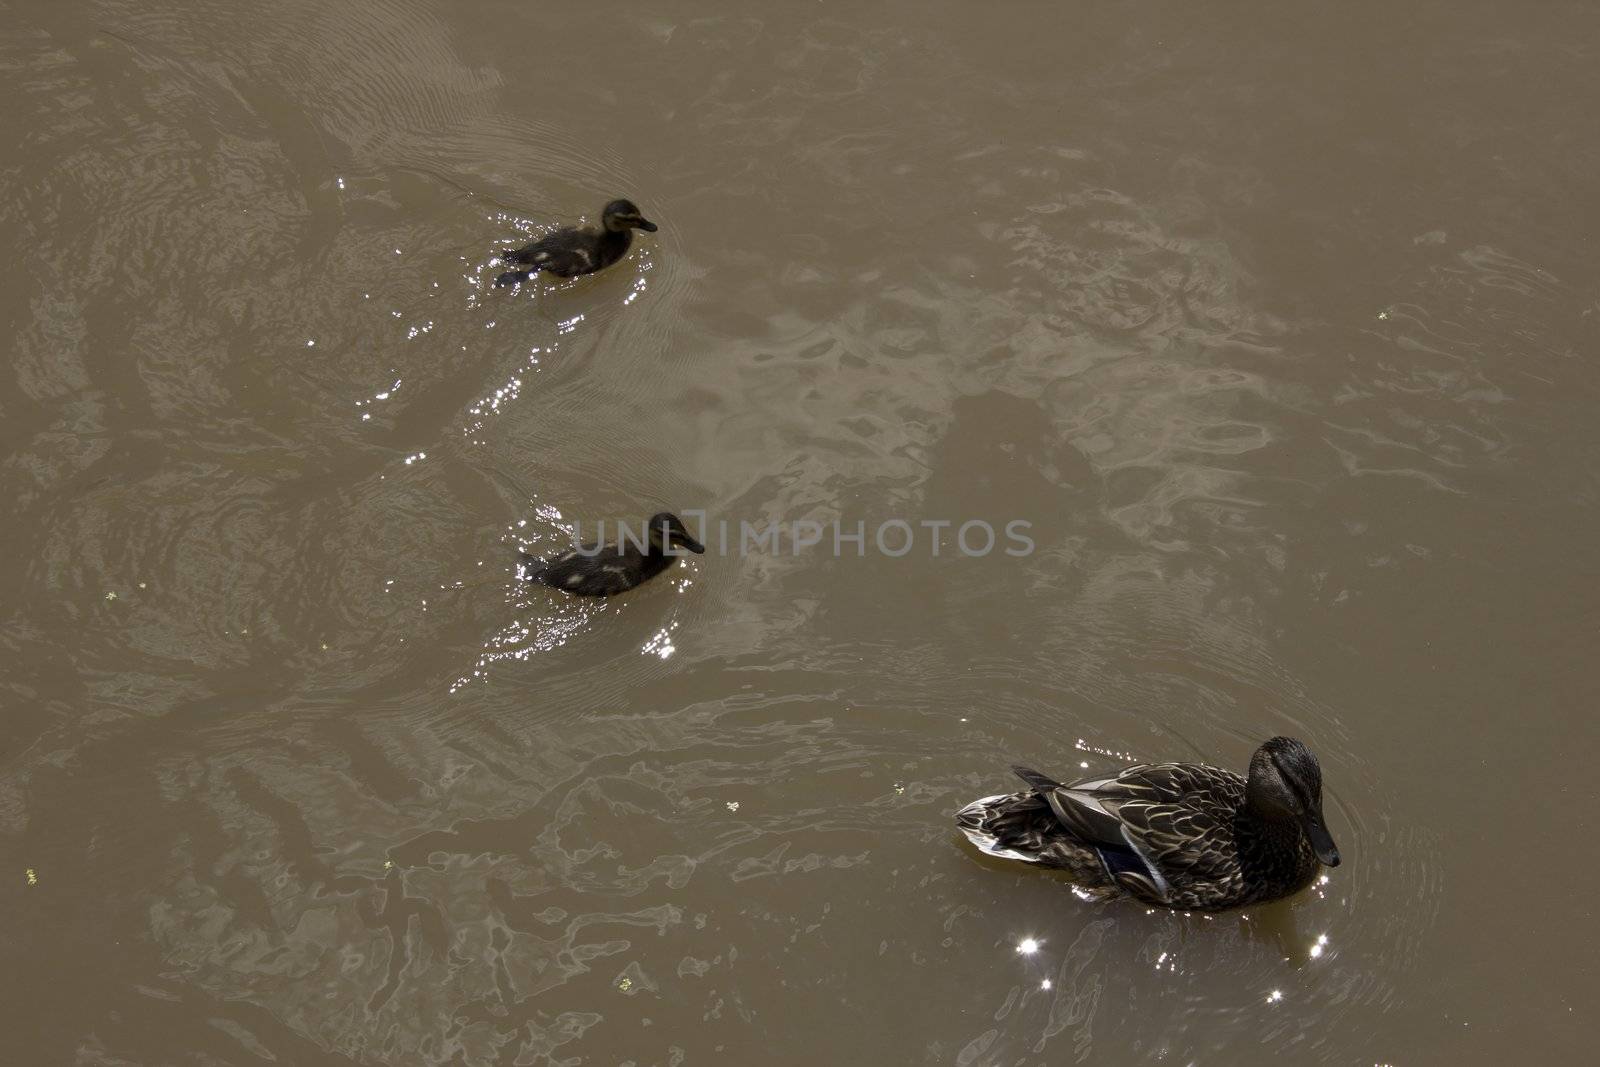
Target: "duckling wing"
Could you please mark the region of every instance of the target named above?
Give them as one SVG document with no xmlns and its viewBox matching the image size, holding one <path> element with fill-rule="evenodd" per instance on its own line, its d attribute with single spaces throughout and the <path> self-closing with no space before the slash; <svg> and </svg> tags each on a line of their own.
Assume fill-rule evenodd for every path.
<svg viewBox="0 0 1600 1067">
<path fill-rule="evenodd" d="M 1191 764 L 1133 766 L 1111 778 L 1085 780 L 1059 786 L 1045 794 L 1054 815 L 1070 833 L 1098 849 L 1109 877 L 1140 897 L 1167 903 L 1172 901 L 1174 881 L 1210 880 L 1225 874 L 1232 847 L 1231 818 L 1236 802 L 1230 807 L 1225 798 L 1233 794 L 1237 779 L 1237 794 L 1242 798 L 1242 780 L 1225 772 Z"/>
<path fill-rule="evenodd" d="M 556 590 L 579 596 L 606 596 L 618 591 L 618 575 L 614 573 L 615 552 L 602 551 L 589 555 L 574 549 L 546 561 L 532 561 L 526 576 Z"/>
<path fill-rule="evenodd" d="M 497 254 L 505 263 L 524 267 L 528 269 L 507 271 L 500 274 L 494 280 L 495 287 L 507 287 L 525 282 L 546 268 L 553 254 L 550 245 L 556 235 L 552 235 L 519 249 L 502 250 Z"/>
<path fill-rule="evenodd" d="M 558 232 L 535 241 L 520 248 L 500 251 L 498 256 L 508 264 L 527 266 L 540 266 L 549 259 L 562 234 Z"/>
<path fill-rule="evenodd" d="M 550 272 L 562 276 L 570 276 L 589 272 L 600 266 L 598 247 L 600 235 L 581 229 L 568 229 L 558 231 L 522 248 L 501 253 L 501 257 L 505 262 Z"/>
<path fill-rule="evenodd" d="M 620 552 L 615 547 L 590 545 L 583 548 L 570 550 L 546 562 L 538 561 L 525 573 L 528 578 L 572 595 L 601 597 L 615 595 L 633 588 L 652 575 L 649 560 L 630 545 Z"/>
</svg>

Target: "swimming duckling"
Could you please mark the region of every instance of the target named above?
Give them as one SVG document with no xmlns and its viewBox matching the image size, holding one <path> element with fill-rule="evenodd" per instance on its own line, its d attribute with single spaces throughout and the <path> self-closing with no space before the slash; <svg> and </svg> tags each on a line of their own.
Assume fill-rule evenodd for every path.
<svg viewBox="0 0 1600 1067">
<path fill-rule="evenodd" d="M 602 542 L 570 550 L 548 561 L 542 561 L 523 552 L 523 577 L 577 596 L 610 596 L 630 590 L 670 568 L 678 554 L 667 554 L 670 547 L 684 547 L 697 554 L 705 552 L 704 545 L 691 536 L 680 519 L 671 513 L 661 512 L 649 519 L 644 548 L 619 529 L 617 541 L 609 545 Z"/>
<path fill-rule="evenodd" d="M 1151 904 L 1185 910 L 1218 910 L 1286 897 L 1310 883 L 1320 866 L 1338 867 L 1341 857 L 1323 819 L 1320 765 L 1308 747 L 1298 740 L 1279 736 L 1262 743 L 1250 762 L 1248 778 L 1200 764 L 1176 763 L 1132 766 L 1109 778 L 1087 779 L 1063 785 L 1023 766 L 1012 770 L 1031 787 L 1022 792 L 974 800 L 956 814 L 957 825 L 983 853 L 1065 870 L 1080 887 L 1099 899 L 1127 894 Z"/>
<path fill-rule="evenodd" d="M 616 199 L 604 206 L 600 227 L 565 227 L 521 248 L 497 253 L 504 262 L 530 268 L 504 272 L 495 279 L 494 286 L 501 287 L 522 283 L 542 270 L 563 278 L 569 278 L 594 272 L 614 264 L 626 254 L 631 244 L 633 228 L 654 232 L 659 228 L 643 216 L 635 205 L 627 199 Z"/>
</svg>

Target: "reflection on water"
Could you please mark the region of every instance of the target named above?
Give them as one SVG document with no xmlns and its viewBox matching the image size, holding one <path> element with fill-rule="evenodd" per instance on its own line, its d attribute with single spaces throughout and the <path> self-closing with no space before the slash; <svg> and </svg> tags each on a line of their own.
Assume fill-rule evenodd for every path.
<svg viewBox="0 0 1600 1067">
<path fill-rule="evenodd" d="M 1593 700 L 1596 297 L 1592 201 L 1595 14 L 1580 8 L 1289 9 L 759 5 L 731 14 L 396 1 L 49 5 L 23 0 L 0 47 L 6 96 L 0 320 L 9 338 L 0 483 L 11 506 L 0 578 L 0 809 L 14 1058 L 31 1063 L 553 1063 L 1572 1062 L 1594 1039 L 1585 999 L 1591 798 L 1572 782 L 1600 752 L 1584 717 Z M 1296 900 L 1226 916 L 1180 915 L 1084 899 L 1057 877 L 972 856 L 949 816 L 1016 760 L 1093 775 L 1135 760 L 1198 759 L 1237 769 L 1273 733 L 1304 736 L 1320 755 L 1343 865 Z M 1032 554 L 710 553 L 615 601 L 579 602 L 515 579 L 516 554 L 559 551 L 583 521 L 667 508 L 781 524 L 962 518 L 1031 522 Z M 581 217 L 606 195 L 633 195 L 660 225 L 606 273 L 495 291 L 496 249 Z"/>
</svg>

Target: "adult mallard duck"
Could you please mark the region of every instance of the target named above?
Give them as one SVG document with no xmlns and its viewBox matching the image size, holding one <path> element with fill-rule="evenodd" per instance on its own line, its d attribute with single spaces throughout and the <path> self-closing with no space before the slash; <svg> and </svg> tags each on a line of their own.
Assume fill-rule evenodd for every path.
<svg viewBox="0 0 1600 1067">
<path fill-rule="evenodd" d="M 670 549 L 680 546 L 698 554 L 705 552 L 704 545 L 691 536 L 678 516 L 662 511 L 648 520 L 647 531 L 642 545 L 621 528 L 615 543 L 598 542 L 570 550 L 547 561 L 522 553 L 523 577 L 573 595 L 603 597 L 622 593 L 639 585 L 669 568 L 679 556 Z"/>
<path fill-rule="evenodd" d="M 1066 870 L 1080 887 L 1101 898 L 1126 893 L 1148 903 L 1183 910 L 1219 910 L 1285 897 L 1309 884 L 1321 864 L 1334 868 L 1341 860 L 1321 811 L 1321 776 L 1317 758 L 1303 742 L 1282 736 L 1269 739 L 1255 751 L 1246 777 L 1192 762 L 1132 766 L 1111 777 L 1061 784 L 1029 768 L 1012 768 L 1031 788 L 1022 792 L 983 798 L 964 807 L 955 815 L 959 827 L 983 853 Z"/>
<path fill-rule="evenodd" d="M 568 278 L 591 273 L 612 265 L 624 256 L 630 247 L 633 228 L 655 233 L 658 226 L 644 217 L 630 200 L 618 199 L 610 202 L 603 208 L 600 227 L 565 227 L 521 248 L 497 253 L 504 262 L 529 268 L 504 272 L 496 278 L 494 284 L 500 287 L 521 283 L 543 270 L 560 277 Z"/>
</svg>

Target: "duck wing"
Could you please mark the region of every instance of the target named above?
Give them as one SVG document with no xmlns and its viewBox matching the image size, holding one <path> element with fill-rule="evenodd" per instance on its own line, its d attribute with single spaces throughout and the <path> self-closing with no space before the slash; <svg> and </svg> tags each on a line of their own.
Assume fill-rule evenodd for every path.
<svg viewBox="0 0 1600 1067">
<path fill-rule="evenodd" d="M 548 259 L 559 246 L 562 238 L 572 231 L 560 231 L 543 237 L 519 248 L 499 251 L 498 255 L 505 263 L 526 266 L 538 266 Z"/>
<path fill-rule="evenodd" d="M 630 544 L 620 551 L 613 546 L 588 545 L 583 548 L 570 550 L 544 562 L 525 555 L 525 577 L 566 593 L 579 596 L 611 596 L 633 588 L 649 576 L 649 560 Z"/>
<path fill-rule="evenodd" d="M 580 232 L 574 231 L 570 233 L 558 233 L 524 249 L 501 253 L 501 258 L 509 263 L 525 264 L 524 269 L 503 272 L 494 281 L 495 287 L 506 287 L 524 282 L 541 271 L 546 271 L 559 277 L 568 278 L 590 273 L 605 265 L 596 240 Z"/>
<path fill-rule="evenodd" d="M 500 252 L 500 256 L 506 263 L 558 272 L 569 271 L 584 272 L 598 267 L 600 234 L 586 229 L 564 229 L 548 235 L 522 248 Z"/>
<path fill-rule="evenodd" d="M 570 229 L 556 232 L 521 248 L 501 251 L 497 254 L 506 263 L 520 266 L 525 269 L 506 271 L 495 278 L 495 287 L 506 287 L 524 282 L 541 271 L 548 271 L 559 276 L 568 277 L 595 270 L 597 237 L 582 230 Z"/>
<path fill-rule="evenodd" d="M 1087 779 L 1046 789 L 1031 780 L 1063 827 L 1075 837 L 1096 848 L 1110 878 L 1139 897 L 1164 903 L 1173 902 L 1174 885 L 1225 878 L 1237 872 L 1231 822 L 1243 794 L 1243 780 L 1229 772 L 1192 764 L 1161 764 L 1130 767 L 1111 778 Z"/>
</svg>

